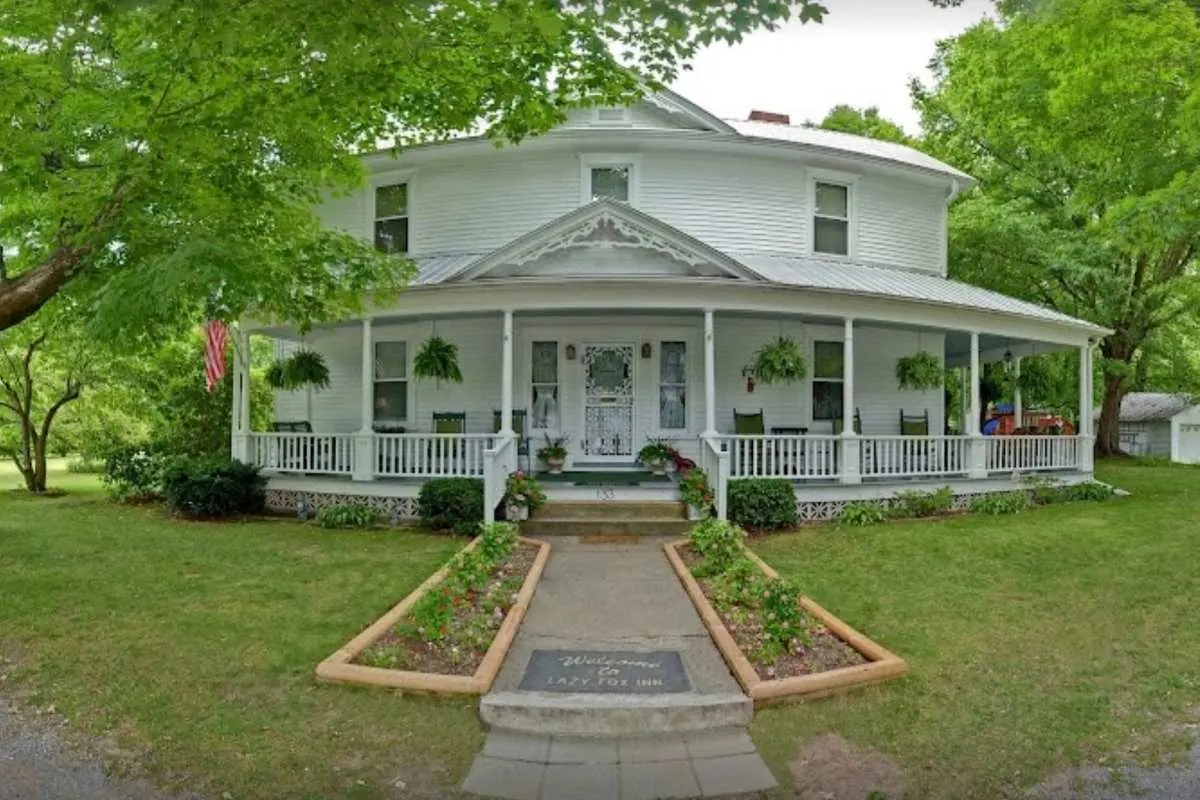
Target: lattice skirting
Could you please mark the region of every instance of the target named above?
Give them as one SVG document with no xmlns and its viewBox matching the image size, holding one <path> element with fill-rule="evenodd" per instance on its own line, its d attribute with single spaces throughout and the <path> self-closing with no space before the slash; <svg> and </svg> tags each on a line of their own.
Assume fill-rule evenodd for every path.
<svg viewBox="0 0 1200 800">
<path fill-rule="evenodd" d="M 797 498 L 798 519 L 801 523 L 831 521 L 839 518 L 847 505 L 853 502 L 874 504 L 886 510 L 890 509 L 897 501 L 892 498 L 860 500 L 808 500 Z M 1010 491 L 971 492 L 955 494 L 953 501 L 952 508 L 957 511 L 967 510 L 977 498 L 1015 494 L 1032 495 L 1030 490 L 1014 490 Z"/>
<path fill-rule="evenodd" d="M 394 524 L 403 521 L 417 518 L 417 499 L 410 497 L 395 497 L 309 492 L 289 490 L 271 489 L 266 492 L 266 505 L 269 510 L 282 513 L 294 513 L 300 519 L 305 520 L 315 515 L 318 510 L 324 506 L 353 503 L 364 503 L 377 510 Z"/>
</svg>

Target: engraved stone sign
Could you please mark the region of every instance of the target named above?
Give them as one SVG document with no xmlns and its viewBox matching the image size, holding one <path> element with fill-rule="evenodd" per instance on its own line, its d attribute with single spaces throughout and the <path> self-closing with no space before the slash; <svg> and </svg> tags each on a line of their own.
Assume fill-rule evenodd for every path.
<svg viewBox="0 0 1200 800">
<path fill-rule="evenodd" d="M 542 650 L 534 650 L 520 686 L 521 690 L 576 693 L 650 694 L 684 692 L 691 688 L 678 651 L 633 652 L 627 651 Z"/>
</svg>

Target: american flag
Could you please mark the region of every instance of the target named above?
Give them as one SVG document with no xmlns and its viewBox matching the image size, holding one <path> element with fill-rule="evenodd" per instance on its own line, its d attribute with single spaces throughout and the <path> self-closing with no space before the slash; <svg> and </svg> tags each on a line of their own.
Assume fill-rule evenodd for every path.
<svg viewBox="0 0 1200 800">
<path fill-rule="evenodd" d="M 203 328 L 206 343 L 205 360 L 206 389 L 210 393 L 214 391 L 217 385 L 225 375 L 225 350 L 228 339 L 228 326 L 221 320 L 214 319 L 208 321 Z"/>
</svg>

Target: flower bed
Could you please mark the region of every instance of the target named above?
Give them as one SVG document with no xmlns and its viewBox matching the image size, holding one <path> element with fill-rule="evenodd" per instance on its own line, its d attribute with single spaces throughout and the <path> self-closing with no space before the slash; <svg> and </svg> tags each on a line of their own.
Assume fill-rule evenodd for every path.
<svg viewBox="0 0 1200 800">
<path fill-rule="evenodd" d="M 665 545 L 667 555 L 735 677 L 756 703 L 796 696 L 811 697 L 900 676 L 908 670 L 905 662 L 865 637 L 801 594 L 794 583 L 784 579 L 741 544 L 745 533 L 735 525 L 711 519 L 695 526 L 690 539 Z"/>
<path fill-rule="evenodd" d="M 500 523 L 489 525 L 448 563 L 395 607 L 317 667 L 317 677 L 324 680 L 382 686 L 425 692 L 455 694 L 483 694 L 490 688 L 532 597 L 550 550 L 549 544 L 519 537 L 515 525 Z"/>
</svg>

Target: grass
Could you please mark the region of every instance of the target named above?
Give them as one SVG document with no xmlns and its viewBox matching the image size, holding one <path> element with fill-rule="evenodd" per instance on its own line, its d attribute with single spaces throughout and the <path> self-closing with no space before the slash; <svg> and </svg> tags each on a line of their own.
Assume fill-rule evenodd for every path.
<svg viewBox="0 0 1200 800">
<path fill-rule="evenodd" d="M 828 730 L 892 757 L 907 774 L 914 797 L 1009 797 L 1067 764 L 1137 756 L 1145 758 L 1168 753 L 1181 742 L 1169 724 L 1200 704 L 1200 628 L 1195 601 L 1200 595 L 1200 468 L 1101 463 L 1097 476 L 1133 494 L 1110 502 L 1052 506 L 1009 517 L 964 517 L 922 524 L 882 525 L 861 529 L 822 528 L 755 541 L 753 548 L 783 574 L 798 579 L 808 595 L 910 662 L 911 675 L 900 681 L 809 704 L 768 709 L 758 714 L 751 730 L 765 758 L 782 778 L 801 741 Z"/>
<path fill-rule="evenodd" d="M 483 741 L 475 702 L 454 702 L 315 683 L 311 673 L 317 663 L 415 587 L 464 543 L 450 538 L 399 532 L 330 532 L 290 522 L 207 524 L 173 522 L 154 507 L 117 507 L 105 501 L 94 476 L 55 472 L 51 484 L 72 492 L 54 500 L 0 490 L 0 653 L 17 664 L 0 664 L 5 690 L 38 707 L 52 704 L 93 742 L 110 742 L 142 764 L 163 785 L 240 798 L 439 796 L 458 784 Z M 20 483 L 16 473 L 0 467 L 0 489 Z"/>
</svg>

